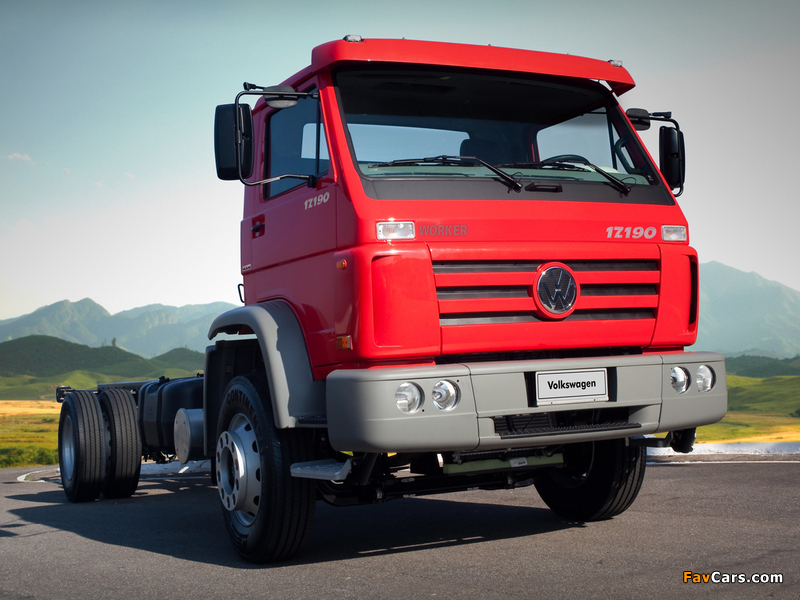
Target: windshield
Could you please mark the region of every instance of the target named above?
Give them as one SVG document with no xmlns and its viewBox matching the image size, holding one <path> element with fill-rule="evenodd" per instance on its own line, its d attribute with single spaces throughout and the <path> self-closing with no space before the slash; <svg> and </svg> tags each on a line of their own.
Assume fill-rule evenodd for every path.
<svg viewBox="0 0 800 600">
<path fill-rule="evenodd" d="M 616 201 L 666 204 L 671 202 L 652 165 L 609 92 L 596 82 L 575 82 L 564 79 L 455 71 L 412 71 L 380 66 L 372 69 L 342 70 L 336 74 L 337 89 L 355 161 L 364 180 L 367 194 L 388 199 L 395 196 L 388 182 L 402 180 L 405 197 L 466 197 L 485 192 L 466 192 L 463 183 L 486 179 L 499 189 L 489 195 L 518 192 L 527 199 L 538 193 L 553 196 L 552 190 L 567 191 L 570 199 L 588 201 Z M 520 182 L 521 186 L 509 186 L 504 174 Z M 637 188 L 652 191 L 627 194 Z M 476 158 L 484 163 L 457 159 Z M 422 188 L 415 193 L 412 181 Z"/>
</svg>

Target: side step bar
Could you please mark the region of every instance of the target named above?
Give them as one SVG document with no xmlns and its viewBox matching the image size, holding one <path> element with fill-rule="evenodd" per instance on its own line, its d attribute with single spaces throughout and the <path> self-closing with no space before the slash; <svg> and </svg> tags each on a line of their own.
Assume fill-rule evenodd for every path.
<svg viewBox="0 0 800 600">
<path fill-rule="evenodd" d="M 313 479 L 329 481 L 344 481 L 350 472 L 352 465 L 352 458 L 343 463 L 339 462 L 334 459 L 324 459 L 312 461 L 291 464 L 291 473 L 292 477 Z"/>
</svg>

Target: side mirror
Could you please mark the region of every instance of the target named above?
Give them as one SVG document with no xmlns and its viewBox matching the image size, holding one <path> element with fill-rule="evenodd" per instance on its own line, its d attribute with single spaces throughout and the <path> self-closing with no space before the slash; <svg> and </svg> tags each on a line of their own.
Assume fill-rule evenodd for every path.
<svg viewBox="0 0 800 600">
<path fill-rule="evenodd" d="M 673 189 L 680 188 L 682 192 L 685 179 L 685 152 L 683 132 L 675 128 L 661 126 L 659 133 L 659 155 L 660 169 L 669 187 Z"/>
<path fill-rule="evenodd" d="M 216 106 L 214 133 L 214 144 L 217 175 L 220 180 L 234 180 L 245 179 L 252 175 L 253 167 L 253 129 L 252 114 L 249 104 L 239 104 L 239 118 L 237 124 L 236 111 L 237 104 L 229 104 Z"/>
<path fill-rule="evenodd" d="M 640 131 L 644 131 L 649 129 L 651 124 L 650 118 L 650 114 L 647 110 L 639 108 L 631 108 L 626 111 L 626 114 L 635 130 Z"/>
</svg>

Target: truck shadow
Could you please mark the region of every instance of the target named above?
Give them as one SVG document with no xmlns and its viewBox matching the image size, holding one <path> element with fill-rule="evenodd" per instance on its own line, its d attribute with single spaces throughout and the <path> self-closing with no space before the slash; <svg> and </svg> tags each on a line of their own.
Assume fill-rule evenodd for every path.
<svg viewBox="0 0 800 600">
<path fill-rule="evenodd" d="M 584 525 L 563 520 L 545 508 L 507 504 L 529 501 L 531 505 L 539 498 L 532 487 L 524 490 L 471 493 L 479 502 L 445 496 L 396 500 L 385 504 L 338 508 L 318 501 L 313 529 L 307 545 L 294 560 L 265 567 L 277 568 L 288 565 L 310 564 L 373 556 L 390 555 L 539 535 Z M 45 484 L 39 493 L 8 496 L 12 500 L 28 505 L 8 511 L 22 521 L 76 534 L 88 540 L 161 554 L 184 560 L 234 568 L 264 568 L 246 563 L 237 556 L 228 538 L 220 512 L 216 488 L 208 485 L 207 477 L 141 481 L 135 496 L 121 500 L 102 500 L 80 504 L 70 504 L 57 484 Z M 14 528 L 0 527 L 0 537 L 13 538 L 17 533 Z"/>
</svg>

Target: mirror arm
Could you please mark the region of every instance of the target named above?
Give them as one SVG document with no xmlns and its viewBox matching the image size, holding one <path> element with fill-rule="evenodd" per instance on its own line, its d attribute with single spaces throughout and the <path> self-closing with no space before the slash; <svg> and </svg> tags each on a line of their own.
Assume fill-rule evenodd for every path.
<svg viewBox="0 0 800 600">
<path fill-rule="evenodd" d="M 235 99 L 235 111 L 236 123 L 235 140 L 237 152 L 237 156 L 241 156 L 240 147 L 242 143 L 242 124 L 240 109 L 240 100 L 242 96 L 249 95 L 263 96 L 267 88 L 244 82 L 244 91 L 238 93 Z M 255 182 L 250 182 L 246 181 L 242 174 L 242 167 L 237 157 L 238 165 L 238 173 L 240 182 L 246 186 L 253 186 L 265 184 L 285 178 L 295 178 L 307 180 L 308 187 L 316 187 L 317 177 L 313 175 L 299 175 L 287 174 Z M 309 97 L 315 99 L 319 98 L 319 92 L 295 92 L 269 91 L 268 93 L 271 98 L 278 97 L 290 99 L 297 99 L 303 97 Z"/>
<path fill-rule="evenodd" d="M 318 181 L 318 177 L 314 175 L 292 174 L 283 174 L 278 176 L 254 182 L 248 182 L 242 179 L 241 180 L 242 183 L 247 186 L 254 186 L 266 184 L 286 178 L 293 178 L 306 180 L 308 187 L 315 188 Z"/>
<path fill-rule="evenodd" d="M 671 112 L 655 112 L 650 114 L 650 119 L 653 120 L 672 123 L 675 126 L 676 130 L 680 131 L 680 127 L 678 123 L 675 119 L 671 118 L 672 114 Z"/>
</svg>

